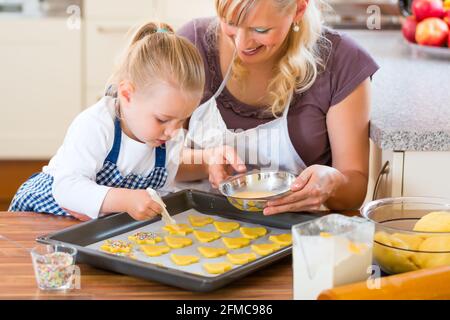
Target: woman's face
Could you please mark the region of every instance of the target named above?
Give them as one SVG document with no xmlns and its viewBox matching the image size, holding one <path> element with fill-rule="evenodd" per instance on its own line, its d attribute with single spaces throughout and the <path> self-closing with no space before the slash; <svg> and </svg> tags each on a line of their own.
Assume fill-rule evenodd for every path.
<svg viewBox="0 0 450 320">
<path fill-rule="evenodd" d="M 275 58 L 279 52 L 292 27 L 293 22 L 296 17 L 296 6 L 288 10 L 284 10 L 276 6 L 273 0 L 263 0 L 255 2 L 257 3 L 251 8 L 243 22 L 238 26 L 232 21 L 227 21 L 221 18 L 221 28 L 222 32 L 231 42 L 234 46 L 241 61 L 245 64 L 252 64 L 263 63 Z"/>
</svg>

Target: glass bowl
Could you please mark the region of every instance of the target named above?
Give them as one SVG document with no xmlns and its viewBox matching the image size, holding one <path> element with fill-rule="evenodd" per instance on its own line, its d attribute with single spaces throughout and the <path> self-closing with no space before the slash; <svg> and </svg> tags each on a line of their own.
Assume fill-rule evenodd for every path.
<svg viewBox="0 0 450 320">
<path fill-rule="evenodd" d="M 285 196 L 291 192 L 290 189 L 292 184 L 296 178 L 294 174 L 283 171 L 252 171 L 244 174 L 234 176 L 226 180 L 219 185 L 219 190 L 228 200 L 233 206 L 240 210 L 255 212 L 262 211 L 266 205 L 267 201 Z"/>
<path fill-rule="evenodd" d="M 445 265 L 450 265 L 450 232 L 432 232 L 414 231 L 415 224 L 424 216 L 432 212 L 442 211 L 450 213 L 450 199 L 426 197 L 401 197 L 397 198 L 389 198 L 372 201 L 363 206 L 361 210 L 362 215 L 375 223 L 375 231 L 373 253 L 375 261 L 385 273 L 394 274 Z"/>
</svg>

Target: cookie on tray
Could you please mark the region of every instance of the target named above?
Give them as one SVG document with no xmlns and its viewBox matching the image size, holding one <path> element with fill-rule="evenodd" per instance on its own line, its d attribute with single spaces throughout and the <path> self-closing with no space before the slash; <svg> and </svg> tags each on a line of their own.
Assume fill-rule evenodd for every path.
<svg viewBox="0 0 450 320">
<path fill-rule="evenodd" d="M 241 237 L 232 238 L 230 237 L 225 237 L 223 238 L 222 239 L 223 243 L 230 249 L 237 249 L 248 246 L 250 243 L 250 239 Z"/>
<path fill-rule="evenodd" d="M 251 239 L 256 239 L 263 236 L 267 234 L 267 229 L 263 227 L 241 227 L 240 230 L 241 234 L 245 237 Z"/>
<path fill-rule="evenodd" d="M 174 249 L 177 249 L 185 247 L 192 245 L 193 242 L 191 238 L 185 237 L 171 236 L 168 236 L 164 237 L 164 240 L 168 246 Z"/>
<path fill-rule="evenodd" d="M 176 264 L 180 266 L 184 266 L 189 265 L 195 263 L 196 263 L 201 259 L 197 256 L 189 255 L 181 255 L 171 254 L 171 260 Z"/>
<path fill-rule="evenodd" d="M 203 243 L 210 242 L 211 242 L 220 238 L 221 237 L 220 233 L 216 232 L 209 232 L 205 231 L 195 230 L 193 233 L 197 240 Z"/>
<path fill-rule="evenodd" d="M 227 254 L 227 259 L 232 263 L 236 265 L 242 265 L 250 262 L 256 260 L 257 257 L 255 253 L 248 253 L 230 254 L 231 253 Z"/>
<path fill-rule="evenodd" d="M 228 250 L 224 248 L 205 247 L 204 247 L 201 246 L 196 249 L 206 258 L 214 258 L 222 256 L 226 254 L 227 254 Z"/>
<path fill-rule="evenodd" d="M 272 253 L 280 249 L 281 247 L 281 245 L 280 244 L 272 243 L 266 243 L 262 244 L 253 244 L 251 247 L 252 250 L 262 256 L 264 256 Z"/>
<path fill-rule="evenodd" d="M 223 233 L 229 233 L 233 231 L 238 229 L 240 226 L 240 224 L 236 222 L 229 222 L 215 221 L 213 224 L 218 232 Z"/>
<path fill-rule="evenodd" d="M 137 232 L 132 235 L 128 237 L 129 240 L 141 245 L 148 244 L 155 244 L 162 241 L 162 238 L 155 233 L 153 232 Z"/>
<path fill-rule="evenodd" d="M 207 263 L 203 264 L 203 267 L 208 273 L 213 274 L 221 274 L 226 272 L 232 269 L 232 264 L 228 262 L 219 262 L 217 263 Z"/>
<path fill-rule="evenodd" d="M 102 246 L 99 248 L 102 250 L 111 253 L 123 253 L 127 254 L 131 252 L 132 248 L 132 244 L 129 242 L 121 240 L 106 240 Z"/>
<path fill-rule="evenodd" d="M 269 240 L 275 243 L 279 244 L 283 246 L 287 246 L 292 244 L 292 235 L 290 234 L 280 234 L 278 235 L 271 235 L 269 238 Z"/>
<path fill-rule="evenodd" d="M 175 224 L 174 225 L 170 224 L 164 226 L 163 229 L 173 235 L 178 235 L 185 236 L 193 232 L 193 229 L 189 226 L 186 224 L 181 224 Z"/>
<path fill-rule="evenodd" d="M 153 257 L 160 256 L 169 252 L 170 251 L 170 247 L 163 245 L 141 245 L 140 248 L 147 256 Z"/>
<path fill-rule="evenodd" d="M 214 219 L 210 217 L 204 216 L 189 215 L 188 217 L 190 224 L 194 227 L 201 227 L 205 226 L 214 222 Z"/>
</svg>

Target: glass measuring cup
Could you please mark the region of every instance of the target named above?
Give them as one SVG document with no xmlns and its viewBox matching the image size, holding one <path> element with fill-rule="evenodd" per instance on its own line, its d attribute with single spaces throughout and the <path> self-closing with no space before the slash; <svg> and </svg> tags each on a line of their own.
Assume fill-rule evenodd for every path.
<svg viewBox="0 0 450 320">
<path fill-rule="evenodd" d="M 324 290 L 338 286 L 368 279 L 371 273 L 374 224 L 362 218 L 345 216 L 337 214 L 331 214 L 321 218 L 292 226 L 293 246 L 294 299 L 306 300 L 315 299 Z"/>
</svg>

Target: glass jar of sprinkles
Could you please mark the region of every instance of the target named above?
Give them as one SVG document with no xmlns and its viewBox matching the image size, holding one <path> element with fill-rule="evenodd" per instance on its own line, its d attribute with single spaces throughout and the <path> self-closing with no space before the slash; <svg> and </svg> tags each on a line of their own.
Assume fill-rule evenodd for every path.
<svg viewBox="0 0 450 320">
<path fill-rule="evenodd" d="M 60 245 L 42 245 L 31 249 L 31 255 L 36 279 L 38 287 L 43 290 L 61 290 L 72 289 L 75 272 L 75 259 L 77 251 L 76 248 Z"/>
</svg>

